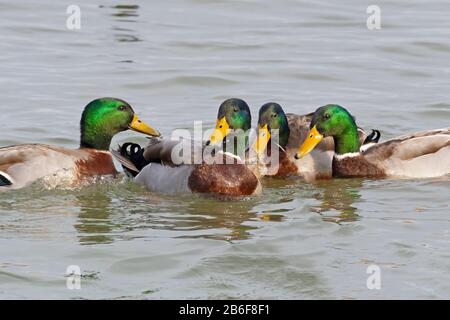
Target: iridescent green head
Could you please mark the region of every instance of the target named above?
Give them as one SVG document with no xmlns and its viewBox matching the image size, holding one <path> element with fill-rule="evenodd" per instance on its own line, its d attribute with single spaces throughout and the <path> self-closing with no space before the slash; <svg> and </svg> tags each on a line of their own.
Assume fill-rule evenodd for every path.
<svg viewBox="0 0 450 320">
<path fill-rule="evenodd" d="M 269 142 L 274 136 L 274 134 L 278 134 L 278 143 L 283 149 L 287 146 L 290 134 L 290 130 L 287 118 L 285 113 L 283 109 L 280 105 L 276 103 L 271 102 L 265 104 L 261 107 L 259 112 L 258 127 L 258 139 L 255 147 L 257 152 L 257 153 L 261 154 L 266 149 Z"/>
<path fill-rule="evenodd" d="M 128 103 L 122 100 L 114 98 L 101 98 L 91 101 L 85 108 L 82 114 L 80 125 L 81 136 L 80 143 L 80 148 L 92 148 L 100 150 L 108 150 L 113 136 L 118 133 L 129 129 L 153 136 L 160 136 L 159 132 L 139 120 L 132 108 Z"/>
<path fill-rule="evenodd" d="M 335 104 L 330 104 L 317 109 L 313 116 L 310 126 L 311 129 L 305 141 L 300 148 L 296 156 L 298 158 L 303 156 L 312 151 L 317 144 L 325 137 L 332 136 L 335 143 L 335 152 L 338 154 L 342 154 L 354 152 L 358 152 L 360 147 L 357 125 L 356 124 L 353 116 L 343 107 Z"/>
<path fill-rule="evenodd" d="M 311 130 L 315 125 L 320 134 L 327 136 L 337 136 L 341 135 L 345 133 L 350 129 L 357 128 L 356 124 L 352 115 L 343 107 L 339 105 L 333 104 L 328 104 L 330 105 L 323 106 L 317 109 L 312 118 L 310 126 Z"/>
<path fill-rule="evenodd" d="M 220 144 L 228 134 L 234 131 L 239 130 L 246 132 L 251 128 L 251 115 L 250 110 L 246 102 L 240 99 L 235 98 L 231 98 L 226 100 L 220 105 L 218 113 L 216 127 L 213 133 L 210 138 L 209 142 L 214 145 Z"/>
</svg>

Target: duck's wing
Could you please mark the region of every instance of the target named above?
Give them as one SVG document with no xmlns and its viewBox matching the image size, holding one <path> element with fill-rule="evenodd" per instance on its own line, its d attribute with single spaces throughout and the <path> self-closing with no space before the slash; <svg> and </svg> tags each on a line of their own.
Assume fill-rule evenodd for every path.
<svg viewBox="0 0 450 320">
<path fill-rule="evenodd" d="M 393 175 L 419 177 L 425 177 L 438 176 L 450 173 L 450 128 L 429 130 L 403 136 L 370 146 L 366 149 L 361 149 L 365 159 L 378 166 L 381 166 L 388 174 Z"/>
<path fill-rule="evenodd" d="M 149 144 L 145 147 L 143 155 L 145 159 L 148 163 L 152 162 L 161 163 L 174 166 L 175 162 L 172 156 L 176 148 L 181 147 L 181 148 L 185 147 L 189 150 L 191 144 L 191 140 L 184 140 L 178 141 L 166 139 L 149 138 Z"/>
<path fill-rule="evenodd" d="M 143 147 L 135 143 L 125 143 L 116 150 L 111 151 L 115 157 L 122 165 L 126 171 L 128 173 L 134 176 L 140 172 L 144 167 L 151 163 L 157 163 L 174 167 L 174 166 L 198 164 L 202 163 L 203 149 L 205 147 L 201 142 L 197 142 L 189 139 L 175 140 L 156 138 L 149 138 L 149 142 L 147 146 Z"/>
<path fill-rule="evenodd" d="M 396 157 L 403 160 L 410 160 L 425 155 L 434 153 L 445 147 L 450 146 L 450 128 L 445 128 L 443 129 L 429 130 L 402 136 L 388 140 L 382 143 L 379 143 L 370 147 L 363 151 L 366 156 L 373 156 L 377 155 L 381 159 L 386 159 L 390 157 Z"/>
<path fill-rule="evenodd" d="M 0 186 L 18 188 L 42 177 L 47 176 L 63 169 L 68 170 L 73 169 L 75 165 L 76 152 L 72 150 L 63 148 L 59 148 L 47 145 L 39 144 L 26 144 L 4 147 L 0 148 Z"/>
<path fill-rule="evenodd" d="M 208 154 L 208 152 L 204 152 L 206 147 L 213 150 L 214 146 L 206 146 L 203 142 L 190 139 L 173 140 L 156 138 L 150 138 L 149 145 L 144 148 L 143 156 L 147 162 L 151 163 L 152 162 L 161 163 L 165 165 L 176 166 L 185 165 L 202 164 L 204 161 L 204 156 Z"/>
</svg>

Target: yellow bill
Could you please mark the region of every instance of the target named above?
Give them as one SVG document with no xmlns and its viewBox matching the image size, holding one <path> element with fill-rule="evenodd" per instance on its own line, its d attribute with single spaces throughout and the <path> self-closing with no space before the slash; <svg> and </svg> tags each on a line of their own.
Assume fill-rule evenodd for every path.
<svg viewBox="0 0 450 320">
<path fill-rule="evenodd" d="M 156 130 L 151 127 L 147 124 L 141 121 L 135 113 L 132 120 L 132 121 L 129 125 L 129 129 L 138 132 L 152 136 L 159 137 L 161 134 Z"/>
<path fill-rule="evenodd" d="M 210 137 L 209 142 L 213 145 L 217 145 L 221 143 L 222 143 L 223 139 L 231 132 L 230 127 L 225 117 L 224 117 L 218 120 L 217 121 L 215 129 Z"/>
<path fill-rule="evenodd" d="M 324 138 L 322 134 L 319 133 L 315 125 L 309 132 L 307 137 L 303 143 L 300 147 L 296 155 L 295 156 L 296 159 L 299 159 L 311 152 L 322 139 Z"/>
<path fill-rule="evenodd" d="M 266 125 L 265 123 L 264 127 L 260 127 L 260 125 L 258 125 L 258 137 L 253 147 L 257 154 L 260 155 L 266 150 L 268 142 L 269 142 L 271 135 L 268 129 L 267 123 Z"/>
</svg>

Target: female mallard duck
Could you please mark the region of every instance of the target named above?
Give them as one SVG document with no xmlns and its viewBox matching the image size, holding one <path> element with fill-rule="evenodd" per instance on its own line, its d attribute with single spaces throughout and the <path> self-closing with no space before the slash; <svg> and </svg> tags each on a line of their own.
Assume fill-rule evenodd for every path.
<svg viewBox="0 0 450 320">
<path fill-rule="evenodd" d="M 80 124 L 81 128 L 81 140 L 79 149 L 71 149 L 41 144 L 30 144 L 18 145 L 0 148 L 0 190 L 22 187 L 41 178 L 48 177 L 54 177 L 57 181 L 62 180 L 71 184 L 75 184 L 87 177 L 112 174 L 116 173 L 111 154 L 108 151 L 112 137 L 117 133 L 128 129 L 154 136 L 159 136 L 159 132 L 139 120 L 130 105 L 123 100 L 112 98 L 101 98 L 90 102 L 83 111 Z"/>
<path fill-rule="evenodd" d="M 301 158 L 309 153 L 326 137 L 333 137 L 335 144 L 335 154 L 333 160 L 333 176 L 342 177 L 384 177 L 388 176 L 409 177 L 433 177 L 445 175 L 450 173 L 450 128 L 425 131 L 396 138 L 377 144 L 361 147 L 357 132 L 357 127 L 354 119 L 346 109 L 338 105 L 327 105 L 317 109 L 311 122 L 308 137 L 301 146 L 295 158 Z"/>
<path fill-rule="evenodd" d="M 333 138 L 325 139 L 310 153 L 306 156 L 299 159 L 294 159 L 298 146 L 306 139 L 313 114 L 299 115 L 290 113 L 286 115 L 283 109 L 279 104 L 271 102 L 263 105 L 260 109 L 258 123 L 258 138 L 254 147 L 258 155 L 262 155 L 267 149 L 267 156 L 271 158 L 272 142 L 278 140 L 279 154 L 276 164 L 267 166 L 265 175 L 280 177 L 295 175 L 305 178 L 307 181 L 322 178 L 330 178 L 332 175 L 332 162 L 334 151 L 334 147 Z M 379 138 L 379 132 L 375 129 L 368 137 L 363 129 L 357 128 L 357 139 L 363 143 L 376 143 Z"/>
<path fill-rule="evenodd" d="M 216 150 L 215 144 L 222 144 L 224 138 L 231 136 L 235 128 L 246 128 L 245 123 L 251 123 L 249 106 L 241 99 L 228 99 L 220 106 L 218 114 L 218 124 L 209 142 L 205 145 L 188 140 L 176 141 L 164 139 L 151 139 L 149 145 L 142 149 L 138 144 L 126 143 L 118 151 L 112 152 L 127 172 L 134 176 L 135 181 L 146 186 L 151 191 L 174 194 L 181 193 L 206 193 L 227 196 L 247 196 L 260 192 L 261 188 L 258 177 L 244 161 L 234 153 L 240 148 L 224 148 L 225 152 Z"/>
</svg>

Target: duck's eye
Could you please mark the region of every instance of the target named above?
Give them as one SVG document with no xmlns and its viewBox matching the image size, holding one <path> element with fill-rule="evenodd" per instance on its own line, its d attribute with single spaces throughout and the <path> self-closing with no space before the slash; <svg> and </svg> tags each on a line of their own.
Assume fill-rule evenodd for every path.
<svg viewBox="0 0 450 320">
<path fill-rule="evenodd" d="M 330 118 L 330 114 L 325 114 L 324 117 L 324 119 L 329 119 Z"/>
<path fill-rule="evenodd" d="M 240 110 L 238 108 L 234 108 L 233 110 L 234 112 L 238 112 Z"/>
<path fill-rule="evenodd" d="M 277 114 L 273 114 L 272 117 L 275 118 L 277 117 Z"/>
<path fill-rule="evenodd" d="M 126 106 L 122 105 L 117 108 L 119 111 L 124 111 L 126 108 Z"/>
</svg>

